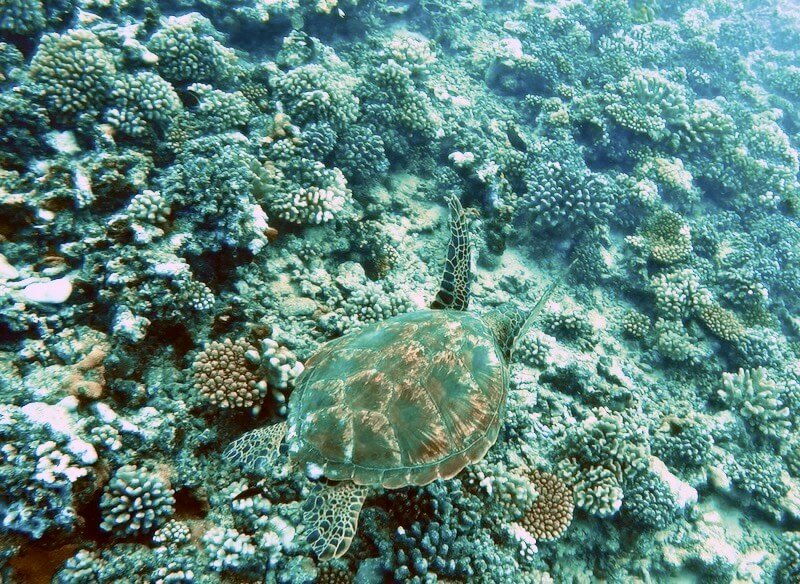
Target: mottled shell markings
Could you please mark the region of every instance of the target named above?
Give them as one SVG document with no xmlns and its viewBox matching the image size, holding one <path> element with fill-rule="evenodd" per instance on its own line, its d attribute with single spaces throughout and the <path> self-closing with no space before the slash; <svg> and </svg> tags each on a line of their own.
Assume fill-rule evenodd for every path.
<svg viewBox="0 0 800 584">
<path fill-rule="evenodd" d="M 322 348 L 308 365 L 306 375 L 298 381 L 300 411 L 305 412 L 301 419 L 290 418 L 290 425 L 298 427 L 299 458 L 324 459 L 327 476 L 347 478 L 377 477 L 378 483 L 386 473 L 407 477 L 413 483 L 428 483 L 442 474 L 437 465 L 461 454 L 481 439 L 494 442 L 500 404 L 504 401 L 506 374 L 493 336 L 478 317 L 465 313 L 449 311 L 421 311 L 367 327 L 352 337 L 338 339 Z M 472 456 L 462 456 L 460 466 L 466 464 Z"/>
</svg>

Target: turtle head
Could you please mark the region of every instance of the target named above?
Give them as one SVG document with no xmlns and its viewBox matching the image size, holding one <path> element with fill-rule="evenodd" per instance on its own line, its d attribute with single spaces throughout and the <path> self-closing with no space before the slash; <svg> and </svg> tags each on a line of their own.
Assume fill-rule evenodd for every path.
<svg viewBox="0 0 800 584">
<path fill-rule="evenodd" d="M 551 283 L 532 307 L 528 308 L 522 308 L 510 302 L 501 305 L 493 309 L 484 315 L 483 320 L 492 331 L 499 346 L 506 363 L 510 364 L 514 349 L 518 341 L 524 336 L 547 301 L 562 279 L 558 278 Z"/>
<path fill-rule="evenodd" d="M 533 320 L 532 310 L 522 309 L 510 303 L 506 303 L 495 308 L 484 315 L 483 319 L 492 331 L 500 349 L 502 355 L 506 364 L 510 364 L 514 349 L 518 340 L 524 335 Z"/>
</svg>

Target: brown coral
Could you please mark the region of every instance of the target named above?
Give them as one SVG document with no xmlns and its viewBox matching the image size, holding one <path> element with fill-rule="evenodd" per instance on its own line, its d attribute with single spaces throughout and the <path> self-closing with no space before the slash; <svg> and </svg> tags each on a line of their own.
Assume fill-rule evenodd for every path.
<svg viewBox="0 0 800 584">
<path fill-rule="evenodd" d="M 210 342 L 196 357 L 192 366 L 194 383 L 199 392 L 213 404 L 222 408 L 242 408 L 259 406 L 266 394 L 268 384 L 261 377 L 256 366 L 247 357 L 247 353 L 254 349 L 244 338 L 233 341 L 227 339 L 222 342 Z"/>
<path fill-rule="evenodd" d="M 740 340 L 744 334 L 744 327 L 735 314 L 719 305 L 713 303 L 709 303 L 698 307 L 698 316 L 705 326 L 717 337 L 723 340 L 733 342 Z"/>
<path fill-rule="evenodd" d="M 671 211 L 664 211 L 650 220 L 644 229 L 642 234 L 647 241 L 652 259 L 658 263 L 665 265 L 670 265 L 687 259 L 692 252 L 692 244 L 690 231 L 680 215 Z"/>
<path fill-rule="evenodd" d="M 574 506 L 572 490 L 559 477 L 546 472 L 536 471 L 531 475 L 530 479 L 536 490 L 538 496 L 528 508 L 520 522 L 522 526 L 538 540 L 543 541 L 557 539 L 564 533 L 572 521 Z"/>
<path fill-rule="evenodd" d="M 321 564 L 318 568 L 317 582 L 320 584 L 351 584 L 354 580 L 354 576 L 348 569 L 346 564 L 334 560 L 333 562 L 326 562 Z"/>
</svg>

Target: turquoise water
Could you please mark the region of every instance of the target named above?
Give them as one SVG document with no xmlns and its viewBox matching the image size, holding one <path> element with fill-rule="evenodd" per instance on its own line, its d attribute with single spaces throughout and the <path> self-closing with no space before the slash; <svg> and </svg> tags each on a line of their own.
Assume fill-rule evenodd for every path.
<svg viewBox="0 0 800 584">
<path fill-rule="evenodd" d="M 461 0 L 3 0 L 0 4 L 0 582 L 114 583 L 643 582 L 800 582 L 800 8 L 793 2 L 622 0 L 497 1 Z M 472 342 L 414 340 L 383 347 L 380 333 L 349 344 L 324 343 L 431 304 L 444 281 L 443 299 L 462 298 L 478 316 L 509 302 L 505 315 L 523 315 L 556 283 L 532 321 L 486 319 L 493 337 L 480 345 L 495 367 L 478 375 Z M 347 354 L 349 378 L 325 377 L 317 364 L 360 342 L 404 354 L 383 360 Z M 384 375 L 381 363 L 403 361 L 403 374 Z M 350 402 L 354 386 L 378 388 Z M 503 351 L 521 330 L 509 363 Z M 401 431 L 411 411 L 415 432 Z M 299 399 L 312 382 L 314 399 Z M 452 226 L 458 245 L 448 250 Z"/>
</svg>

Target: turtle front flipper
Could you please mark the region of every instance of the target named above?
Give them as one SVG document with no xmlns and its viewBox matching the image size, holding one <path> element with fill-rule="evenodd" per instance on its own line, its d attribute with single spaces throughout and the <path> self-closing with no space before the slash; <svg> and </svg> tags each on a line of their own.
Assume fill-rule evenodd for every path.
<svg viewBox="0 0 800 584">
<path fill-rule="evenodd" d="M 267 474 L 268 467 L 274 464 L 280 453 L 280 446 L 287 432 L 287 422 L 281 422 L 276 424 L 255 429 L 246 433 L 227 446 L 222 457 L 233 463 L 260 474 Z"/>
<path fill-rule="evenodd" d="M 364 487 L 348 481 L 343 481 L 333 485 L 316 485 L 303 507 L 303 523 L 307 532 L 306 539 L 320 560 L 326 560 L 343 556 L 349 548 L 357 529 L 359 515 L 368 490 Z"/>
<path fill-rule="evenodd" d="M 472 275 L 471 270 L 471 253 L 466 215 L 457 196 L 451 196 L 448 201 L 451 213 L 450 218 L 450 238 L 444 270 L 439 290 L 431 306 L 434 309 L 449 309 L 463 311 L 468 308 Z"/>
</svg>

